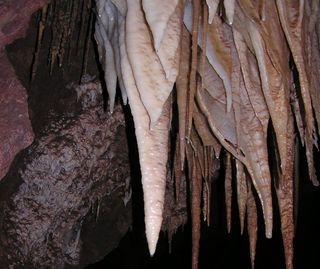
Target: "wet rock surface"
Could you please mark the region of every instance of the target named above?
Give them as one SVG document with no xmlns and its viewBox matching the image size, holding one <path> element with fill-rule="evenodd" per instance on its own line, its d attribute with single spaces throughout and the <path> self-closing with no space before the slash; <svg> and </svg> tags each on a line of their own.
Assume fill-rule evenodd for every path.
<svg viewBox="0 0 320 269">
<path fill-rule="evenodd" d="M 82 108 L 82 113 L 74 115 L 52 115 L 53 119 L 49 125 L 45 127 L 35 142 L 18 157 L 7 176 L 2 180 L 0 187 L 1 211 L 0 223 L 1 227 L 0 254 L 0 262 L 4 268 L 83 268 L 85 264 L 93 262 L 99 259 L 116 246 L 120 239 L 126 232 L 131 223 L 130 188 L 130 173 L 123 112 L 119 105 L 111 116 L 103 110 L 101 88 L 98 83 L 89 82 L 78 87 L 71 86 L 70 90 L 75 87 L 78 102 Z"/>
</svg>

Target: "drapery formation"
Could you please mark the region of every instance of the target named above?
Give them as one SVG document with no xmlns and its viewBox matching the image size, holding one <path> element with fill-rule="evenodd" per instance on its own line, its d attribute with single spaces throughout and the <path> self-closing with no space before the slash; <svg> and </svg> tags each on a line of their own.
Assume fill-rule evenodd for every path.
<svg viewBox="0 0 320 269">
<path fill-rule="evenodd" d="M 314 165 L 313 150 L 317 145 L 320 123 L 319 73 L 320 69 L 319 44 L 320 38 L 319 1 L 259 0 L 206 0 L 163 0 L 159 1 L 137 0 L 96 0 L 97 16 L 95 34 L 101 62 L 104 68 L 111 112 L 115 101 L 117 80 L 124 104 L 129 103 L 135 124 L 144 193 L 146 234 L 151 256 L 155 251 L 162 220 L 169 137 L 172 114 L 172 103 L 176 102 L 178 106 L 178 130 L 172 167 L 176 182 L 176 190 L 180 189 L 180 178 L 184 174 L 190 177 L 193 251 L 192 266 L 197 269 L 200 232 L 200 219 L 210 220 L 210 187 L 211 168 L 223 149 L 225 173 L 225 192 L 228 232 L 231 228 L 232 173 L 236 175 L 236 192 L 242 232 L 246 217 L 250 244 L 250 254 L 253 267 L 257 234 L 257 207 L 254 192 L 258 195 L 263 210 L 266 237 L 272 237 L 273 209 L 271 192 L 273 184 L 276 191 L 281 221 L 281 226 L 287 269 L 292 268 L 294 227 L 293 220 L 293 181 L 295 154 L 294 149 L 298 139 L 303 146 L 307 158 L 309 176 L 314 185 L 318 185 Z"/>
</svg>

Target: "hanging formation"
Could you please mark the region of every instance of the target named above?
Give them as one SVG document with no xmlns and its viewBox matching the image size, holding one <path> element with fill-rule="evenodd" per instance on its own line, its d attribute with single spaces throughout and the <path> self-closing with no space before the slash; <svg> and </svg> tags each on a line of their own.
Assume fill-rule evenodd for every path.
<svg viewBox="0 0 320 269">
<path fill-rule="evenodd" d="M 201 215 L 206 222 L 210 221 L 211 168 L 224 150 L 225 192 L 228 232 L 231 228 L 232 173 L 236 176 L 236 192 L 242 233 L 246 220 L 250 244 L 250 255 L 253 268 L 257 235 L 257 207 L 254 192 L 258 195 L 263 212 L 266 238 L 272 238 L 273 211 L 271 190 L 274 183 L 279 207 L 287 269 L 292 268 L 294 227 L 293 220 L 293 186 L 296 136 L 304 147 L 308 166 L 309 176 L 314 185 L 318 185 L 314 166 L 313 151 L 317 144 L 320 122 L 320 97 L 318 92 L 320 63 L 319 50 L 320 33 L 319 12 L 319 1 L 259 0 L 206 0 L 160 0 L 96 0 L 97 13 L 95 35 L 109 95 L 109 107 L 112 112 L 116 94 L 117 80 L 124 104 L 129 103 L 135 124 L 135 132 L 137 140 L 143 187 L 146 233 L 150 254 L 154 255 L 161 226 L 169 147 L 169 135 L 173 102 L 178 104 L 178 129 L 172 170 L 175 176 L 176 190 L 180 190 L 180 179 L 183 174 L 188 176 L 190 181 L 193 252 L 192 267 L 197 269 L 199 246 Z M 298 70 L 298 79 L 293 73 Z M 269 159 L 275 160 L 271 165 Z"/>
</svg>

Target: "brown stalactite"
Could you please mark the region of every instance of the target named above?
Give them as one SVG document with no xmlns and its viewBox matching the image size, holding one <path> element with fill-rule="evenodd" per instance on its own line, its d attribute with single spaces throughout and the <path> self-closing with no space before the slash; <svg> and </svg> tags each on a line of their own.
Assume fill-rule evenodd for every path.
<svg viewBox="0 0 320 269">
<path fill-rule="evenodd" d="M 192 174 L 191 179 L 191 205 L 192 227 L 192 269 L 198 269 L 198 262 L 200 242 L 200 233 L 201 223 L 200 216 L 201 212 L 200 208 L 201 200 L 201 173 L 199 165 L 194 154 L 193 150 L 188 147 L 190 152 L 186 154 L 190 157 L 188 157 L 188 164 L 191 170 L 190 170 Z"/>
<path fill-rule="evenodd" d="M 32 82 L 36 74 L 36 71 L 38 66 L 39 58 L 39 54 L 41 49 L 43 38 L 46 22 L 48 7 L 48 5 L 47 5 L 42 8 L 38 25 L 38 33 L 37 42 L 35 50 L 34 57 L 31 69 L 31 82 Z"/>
<path fill-rule="evenodd" d="M 267 20 L 266 19 L 266 4 L 265 0 L 260 0 L 259 5 L 260 5 L 259 7 L 260 19 L 263 21 Z"/>
<path fill-rule="evenodd" d="M 229 234 L 231 231 L 231 222 L 232 222 L 231 218 L 232 198 L 232 171 L 231 154 L 226 152 L 225 167 L 225 181 L 224 185 L 225 191 L 225 198 L 227 225 L 227 230 Z"/>
<path fill-rule="evenodd" d="M 295 152 L 294 131 L 293 120 L 289 120 L 287 124 L 288 136 L 291 139 L 288 141 L 287 148 L 288 156 L 286 170 L 283 170 L 281 175 L 279 175 L 279 183 L 276 189 L 278 203 L 280 214 L 281 228 L 281 232 L 283 241 L 286 265 L 286 269 L 293 269 L 293 250 L 294 228 L 294 218 L 293 213 L 294 199 L 293 195 L 294 181 L 294 162 Z"/>
<path fill-rule="evenodd" d="M 180 153 L 181 155 L 180 148 L 180 141 L 179 143 L 180 137 L 178 132 L 176 139 L 176 140 L 173 165 L 174 173 L 173 173 L 175 181 L 175 197 L 177 202 L 179 201 L 180 191 L 181 179 L 183 175 L 182 169 L 181 166 L 181 158 Z"/>
<path fill-rule="evenodd" d="M 210 222 L 211 202 L 211 177 L 210 172 L 212 165 L 213 151 L 212 147 L 204 147 L 204 154 L 205 160 L 204 158 L 205 171 L 205 175 L 203 181 L 203 209 L 204 221 L 206 221 L 208 226 L 210 226 Z"/>
<path fill-rule="evenodd" d="M 202 30 L 203 28 L 202 35 L 202 39 L 201 43 L 203 44 L 202 49 L 201 58 L 199 66 L 199 68 L 201 71 L 201 73 L 204 73 L 204 69 L 206 61 L 206 47 L 207 43 L 208 27 L 208 9 L 207 5 L 202 5 Z M 201 90 L 203 87 L 203 83 L 201 79 Z"/>
<path fill-rule="evenodd" d="M 320 184 L 315 173 L 313 151 L 313 145 L 318 145 L 314 137 L 316 131 L 313 113 L 313 108 L 311 96 L 311 82 L 307 69 L 309 60 L 308 57 L 309 52 L 305 50 L 308 49 L 308 38 L 305 37 L 306 33 L 302 31 L 304 29 L 309 26 L 308 24 L 311 17 L 307 12 L 309 1 L 294 2 L 286 0 L 276 0 L 277 7 L 280 21 L 287 40 L 299 74 L 300 88 L 300 92 L 305 114 L 304 121 L 305 119 L 305 139 L 306 155 L 308 163 L 309 178 L 316 187 Z"/>
<path fill-rule="evenodd" d="M 212 133 L 209 126 L 208 126 L 206 118 L 198 106 L 197 102 L 195 102 L 194 107 L 193 122 L 198 133 L 204 146 L 208 146 L 208 147 L 212 146 L 216 146 L 218 144 L 217 140 Z M 198 87 L 199 89 L 197 90 L 203 90 Z M 200 83 L 197 84 L 200 85 Z"/>
<path fill-rule="evenodd" d="M 244 229 L 244 223 L 245 219 L 246 207 L 248 197 L 247 186 L 247 180 L 243 165 L 240 161 L 236 160 L 235 159 L 236 165 L 236 172 L 237 192 L 237 200 L 239 212 L 240 226 L 241 234 L 243 233 Z"/>
<path fill-rule="evenodd" d="M 189 33 L 184 26 L 182 30 L 181 45 L 181 54 L 180 59 L 179 74 L 176 81 L 177 97 L 179 127 L 179 131 L 178 135 L 179 139 L 180 157 L 180 166 L 183 171 L 185 160 L 185 151 L 186 135 L 187 135 L 186 131 L 187 123 L 188 96 L 189 82 L 190 72 L 191 50 L 191 38 Z"/>
<path fill-rule="evenodd" d="M 110 103 L 115 103 L 117 78 L 120 86 L 123 102 L 127 103 L 127 93 L 134 120 L 142 174 L 146 220 L 154 224 L 146 227 L 150 253 L 154 254 L 162 220 L 162 207 L 169 211 L 166 221 L 171 239 L 173 233 L 170 222 L 175 206 L 165 204 L 165 176 L 170 174 L 174 190 L 177 206 L 185 196 L 185 188 L 189 187 L 192 229 L 192 268 L 197 269 L 200 245 L 201 217 L 209 225 L 211 221 L 211 192 L 213 173 L 219 169 L 221 148 L 225 154 L 225 177 L 224 181 L 227 231 L 231 232 L 232 184 L 232 168 L 236 177 L 236 191 L 241 233 L 243 233 L 246 217 L 249 239 L 251 264 L 253 269 L 255 261 L 258 221 L 256 202 L 260 202 L 265 223 L 265 233 L 268 238 L 272 237 L 273 221 L 273 211 L 271 189 L 275 188 L 279 210 L 286 265 L 286 269 L 293 269 L 293 243 L 297 205 L 294 196 L 298 197 L 298 168 L 294 166 L 300 157 L 293 150 L 301 144 L 304 148 L 309 176 L 314 185 L 319 185 L 315 167 L 315 150 L 318 146 L 320 130 L 320 96 L 319 92 L 320 74 L 320 21 L 319 17 L 320 1 L 260 0 L 221 1 L 217 0 L 169 0 L 157 1 L 158 11 L 149 0 L 116 0 L 100 1 L 84 0 L 78 1 L 57 0 L 44 7 L 38 21 L 38 35 L 31 74 L 31 79 L 35 78 L 45 28 L 52 27 L 52 40 L 49 46 L 50 71 L 72 60 L 69 41 L 78 34 L 78 54 L 83 51 L 85 67 L 90 45 L 94 15 L 90 10 L 102 4 L 102 13 L 98 13 L 96 31 L 99 55 L 102 65 L 107 66 L 104 71 Z M 33 1 L 23 14 L 18 10 L 24 6 L 22 0 L 4 1 L 8 8 L 0 7 L 0 66 L 7 66 L 7 60 L 1 50 L 14 39 L 23 35 L 30 12 L 42 7 L 50 1 Z M 169 96 L 176 97 L 178 125 L 173 127 L 175 141 L 168 141 L 170 131 L 172 103 Z M 10 164 L 3 162 L 13 159 L 16 153 L 6 156 L 6 147 L 1 160 L 0 180 Z M 174 144 L 173 164 L 167 161 L 170 143 Z M 2 68 L 2 78 L 9 71 L 11 77 L 12 69 Z M 156 207 L 156 219 L 147 215 Z M 155 192 L 147 192 L 154 187 L 161 197 L 155 199 Z M 13 86 L 20 87 L 14 75 Z M 186 176 L 190 177 L 190 186 L 186 186 Z M 31 142 L 32 134 L 30 130 L 27 144 Z M 97 38 L 99 30 L 105 38 Z M 4 89 L 10 88 L 12 84 L 5 84 Z M 76 27 L 81 28 L 78 33 L 73 32 Z M 5 96 L 0 103 L 10 99 Z"/>
<path fill-rule="evenodd" d="M 257 233 L 258 226 L 257 219 L 257 211 L 256 204 L 252 191 L 252 186 L 248 180 L 248 190 L 247 211 L 247 225 L 249 240 L 250 257 L 251 263 L 251 268 L 254 269 L 256 251 Z"/>
<path fill-rule="evenodd" d="M 219 157 L 222 146 L 226 151 L 225 192 L 228 233 L 231 228 L 232 176 L 231 159 L 235 159 L 237 185 L 237 198 L 241 230 L 243 233 L 245 214 L 247 209 L 248 232 L 250 239 L 250 254 L 253 267 L 257 234 L 257 209 L 251 188 L 255 189 L 261 204 L 264 216 L 266 237 L 272 237 L 273 221 L 273 213 L 271 189 L 273 183 L 276 187 L 279 206 L 287 269 L 292 267 L 293 213 L 293 191 L 292 176 L 294 156 L 293 151 L 295 128 L 292 121 L 295 117 L 301 141 L 305 147 L 309 173 L 312 182 L 317 185 L 314 166 L 313 145 L 317 146 L 318 134 L 315 129 L 315 119 L 320 121 L 319 96 L 316 90 L 318 83 L 318 74 L 307 74 L 307 70 L 320 66 L 320 61 L 310 59 L 317 56 L 318 25 L 317 18 L 319 7 L 318 1 L 301 1 L 294 4 L 287 0 L 255 1 L 251 0 L 223 1 L 159 1 L 159 10 L 166 11 L 162 18 L 155 10 L 147 10 L 149 2 L 135 0 L 136 7 L 143 6 L 145 18 L 140 17 L 141 36 L 152 34 L 153 42 L 146 42 L 141 50 L 150 54 L 157 54 L 162 64 L 159 48 L 159 37 L 173 30 L 177 36 L 181 33 L 179 57 L 175 58 L 180 64 L 176 81 L 179 128 L 177 134 L 173 163 L 176 197 L 179 202 L 180 181 L 186 174 L 190 176 L 193 248 L 192 265 L 196 269 L 199 249 L 200 217 L 201 208 L 205 222 L 210 222 L 211 171 Z M 143 84 L 138 74 L 148 64 L 140 65 L 141 57 L 136 57 L 141 51 L 128 42 L 127 46 L 138 92 L 152 122 L 156 121 L 153 108 L 159 116 L 168 95 L 162 95 L 160 84 L 168 86 L 166 81 L 155 80 L 156 83 Z M 179 30 L 170 28 L 169 12 L 181 12 L 178 2 L 185 4 L 183 20 L 185 25 Z M 149 105 L 149 93 L 154 87 L 159 89 L 153 93 L 161 102 L 156 101 L 152 110 Z M 126 18 L 128 27 L 126 35 L 134 37 L 134 28 Z M 118 7 L 122 4 L 132 6 L 131 1 L 111 0 Z M 154 71 L 145 70 L 149 76 L 160 76 L 155 68 L 147 66 Z M 295 66 L 299 74 L 300 86 L 293 80 Z M 167 27 L 154 27 L 163 20 L 167 22 Z M 268 148 L 271 139 L 274 150 L 269 153 Z M 269 167 L 269 160 L 274 160 L 273 171 Z M 274 131 L 274 136 L 269 138 L 269 128 Z M 291 55 L 296 65 L 291 66 Z M 184 171 L 185 156 L 188 164 Z M 308 37 L 308 31 L 314 33 Z M 280 180 L 271 181 L 275 177 Z M 216 12 L 219 4 L 220 11 Z"/>
<path fill-rule="evenodd" d="M 276 190 L 277 194 L 279 208 L 280 212 L 281 226 L 281 230 L 284 248 L 286 267 L 286 269 L 293 269 L 293 244 L 294 232 L 293 209 L 293 180 L 291 177 L 284 185 L 280 185 L 278 189 Z"/>
<path fill-rule="evenodd" d="M 203 221 L 209 223 L 210 214 L 209 216 L 208 212 L 209 214 L 209 202 L 210 204 L 209 196 L 209 192 L 207 184 L 203 184 L 202 193 L 202 209 Z M 208 225 L 209 227 L 209 224 Z"/>
<path fill-rule="evenodd" d="M 192 0 L 193 13 L 192 14 L 192 24 L 191 47 L 191 59 L 190 68 L 189 85 L 189 89 L 187 93 L 187 104 L 186 137 L 190 138 L 191 133 L 192 123 L 192 117 L 194 108 L 194 98 L 197 88 L 197 73 L 198 51 L 198 35 L 200 11 L 201 7 L 200 0 Z"/>
</svg>

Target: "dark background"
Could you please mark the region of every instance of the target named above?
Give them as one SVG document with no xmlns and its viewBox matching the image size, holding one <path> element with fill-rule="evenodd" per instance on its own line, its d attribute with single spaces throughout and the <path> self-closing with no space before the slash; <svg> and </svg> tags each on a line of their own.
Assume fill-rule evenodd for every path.
<svg viewBox="0 0 320 269">
<path fill-rule="evenodd" d="M 171 245 L 171 254 L 169 250 L 168 235 L 161 232 L 155 256 L 151 258 L 148 253 L 147 245 L 144 234 L 142 195 L 138 178 L 135 179 L 135 195 L 133 201 L 133 212 L 134 222 L 132 228 L 121 241 L 118 247 L 101 261 L 85 268 L 87 269 L 102 268 L 150 269 L 171 268 L 191 268 L 191 227 L 190 223 L 180 228 L 174 236 Z M 209 228 L 204 222 L 202 226 L 199 261 L 199 269 L 207 269 L 212 268 L 223 269 L 236 268 L 241 269 L 251 268 L 248 235 L 245 227 L 243 236 L 240 232 L 240 226 L 238 218 L 238 212 L 235 194 L 232 203 L 232 224 L 231 233 L 227 234 L 225 217 L 224 200 L 224 189 L 223 174 L 213 184 L 212 212 L 211 214 L 212 224 Z M 302 158 L 301 163 L 299 190 L 299 206 L 294 244 L 294 269 L 313 269 L 320 268 L 320 187 L 314 187 L 307 177 L 306 162 Z M 255 264 L 255 269 L 281 269 L 285 268 L 283 249 L 280 227 L 279 215 L 276 200 L 273 199 L 274 211 L 274 218 L 273 239 L 266 239 L 264 235 L 264 226 L 261 211 L 258 204 L 258 235 Z M 275 194 L 273 189 L 273 198 L 275 198 Z"/>
</svg>

